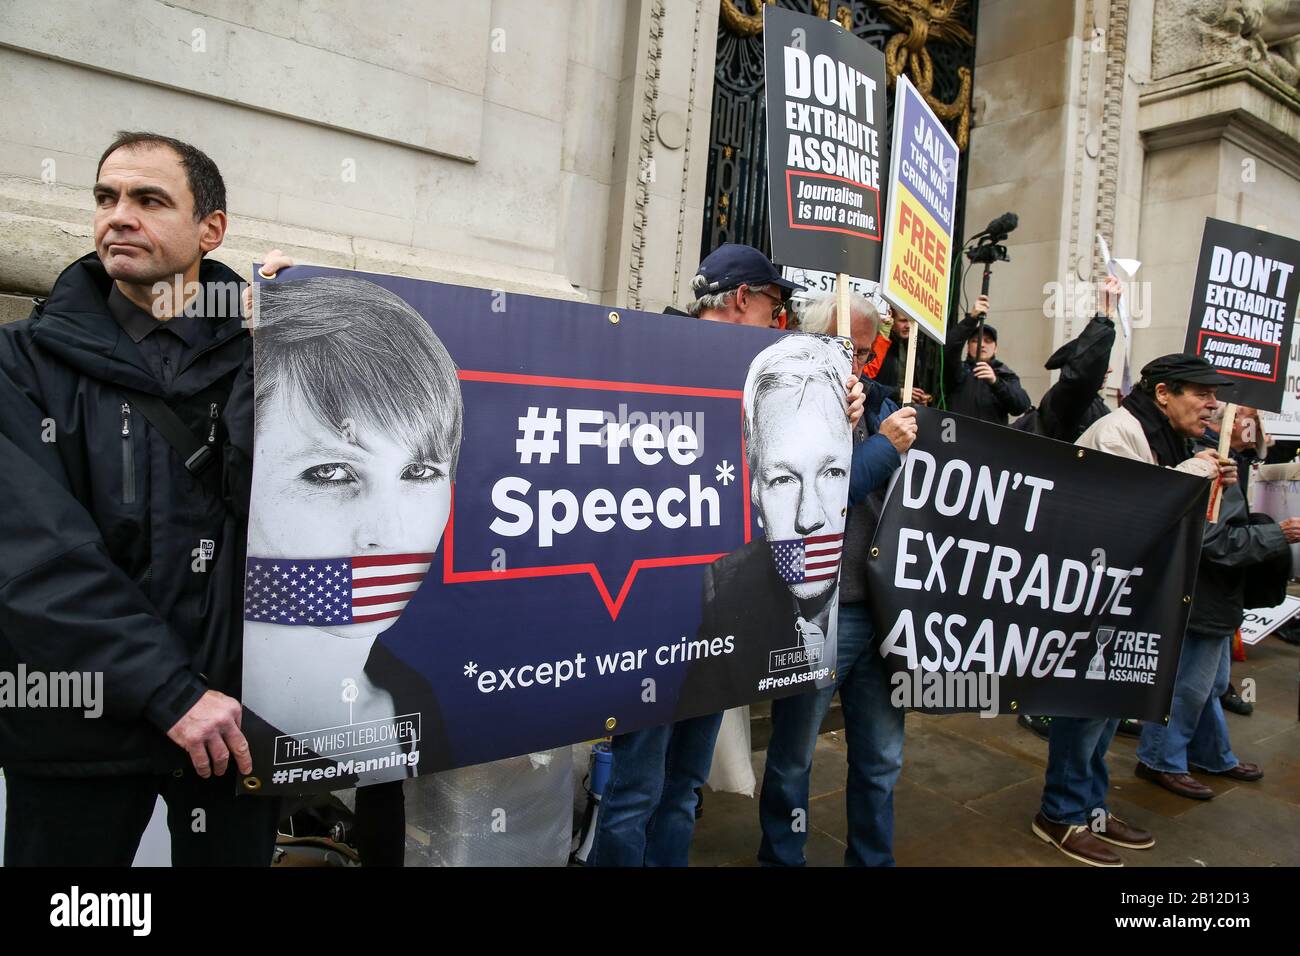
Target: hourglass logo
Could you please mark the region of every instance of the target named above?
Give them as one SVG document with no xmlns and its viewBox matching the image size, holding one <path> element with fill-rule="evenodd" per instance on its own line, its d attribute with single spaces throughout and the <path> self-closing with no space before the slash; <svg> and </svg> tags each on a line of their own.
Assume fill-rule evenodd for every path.
<svg viewBox="0 0 1300 956">
<path fill-rule="evenodd" d="M 1089 664 L 1085 675 L 1086 679 L 1106 680 L 1105 648 L 1112 640 L 1115 632 L 1113 628 L 1098 628 L 1096 633 L 1097 649 Z"/>
</svg>

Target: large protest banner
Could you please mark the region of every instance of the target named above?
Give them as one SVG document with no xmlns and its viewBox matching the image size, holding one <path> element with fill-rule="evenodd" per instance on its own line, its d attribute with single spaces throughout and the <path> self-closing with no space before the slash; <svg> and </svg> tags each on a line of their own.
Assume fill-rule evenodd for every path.
<svg viewBox="0 0 1300 956">
<path fill-rule="evenodd" d="M 298 266 L 259 286 L 255 343 L 257 430 L 245 591 L 244 731 L 252 743 L 255 771 L 245 788 L 274 793 L 363 785 L 530 752 L 794 693 L 828 680 L 835 657 L 835 609 L 852 443 L 843 401 L 850 360 L 843 341 L 383 276 Z"/>
<path fill-rule="evenodd" d="M 920 709 L 1163 719 L 1167 714 L 1195 581 L 1209 481 L 923 407 L 918 409 L 918 437 L 890 490 L 867 563 L 873 617 L 892 676 L 893 702 Z"/>
<path fill-rule="evenodd" d="M 764 50 L 768 139 L 768 170 L 773 259 L 781 263 L 874 279 L 879 276 L 881 248 L 881 187 L 888 170 L 887 145 L 881 132 L 886 122 L 886 69 L 883 53 L 833 22 L 771 6 L 764 6 Z"/>
<path fill-rule="evenodd" d="M 1295 273 L 1300 263 L 1300 242 L 1241 225 L 1208 218 L 1205 225 L 1184 351 L 1203 357 L 1225 375 L 1234 379 L 1234 387 L 1221 397 L 1236 404 L 1276 412 L 1282 410 L 1291 340 L 1291 327 L 1295 317 L 1300 279 Z"/>
<path fill-rule="evenodd" d="M 945 343 L 957 190 L 958 151 L 955 142 L 906 75 L 897 78 L 889 185 L 881 282 L 883 296 L 918 322 L 922 329 L 941 344 Z"/>
</svg>

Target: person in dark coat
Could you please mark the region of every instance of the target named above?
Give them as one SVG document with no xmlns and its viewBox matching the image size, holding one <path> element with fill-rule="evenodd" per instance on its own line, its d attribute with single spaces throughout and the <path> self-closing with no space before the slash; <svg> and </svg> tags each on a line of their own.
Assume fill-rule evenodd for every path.
<svg viewBox="0 0 1300 956">
<path fill-rule="evenodd" d="M 1290 573 L 1290 544 L 1300 542 L 1300 518 L 1291 517 L 1280 522 L 1250 513 L 1240 481 L 1221 487 L 1222 498 L 1218 520 L 1205 526 L 1199 570 L 1166 725 L 1144 721 L 1137 751 L 1137 775 L 1185 798 L 1211 800 L 1215 791 L 1189 774 L 1191 770 L 1247 782 L 1261 780 L 1264 771 L 1256 764 L 1240 761 L 1233 752 L 1221 700 L 1229 685 L 1232 637 L 1243 619 L 1249 587 L 1271 579 L 1273 590 L 1260 607 L 1282 603 Z M 1234 423 L 1230 449 L 1239 453 L 1255 444 L 1255 409 L 1241 407 Z M 1196 448 L 1218 452 L 1220 433 L 1208 427 Z M 1215 411 L 1216 427 L 1222 424 L 1223 406 Z"/>
<path fill-rule="evenodd" d="M 998 347 L 998 331 L 991 325 L 984 322 L 982 340 L 976 342 L 980 319 L 987 308 L 987 299 L 981 296 L 974 313 L 967 315 L 950 330 L 944 352 L 944 383 L 948 409 L 953 412 L 997 424 L 1006 425 L 1010 416 L 1018 416 L 1029 410 L 1032 403 L 1021 385 L 1018 375 L 1009 367 L 996 358 Z M 963 346 L 967 355 L 962 359 Z"/>
<path fill-rule="evenodd" d="M 95 719 L 76 706 L 0 707 L 0 758 L 7 786 L 5 865 L 130 865 L 160 793 L 167 802 L 174 864 L 269 865 L 274 843 L 277 801 L 236 799 L 228 768 L 250 772 L 249 747 L 239 727 L 241 635 L 238 619 L 243 572 L 244 522 L 239 489 L 249 482 L 228 439 L 236 414 L 227 407 L 233 383 L 251 350 L 239 306 L 241 277 L 206 256 L 221 245 L 226 227 L 224 184 L 215 164 L 195 147 L 154 133 L 122 133 L 101 157 L 95 187 L 94 252 L 70 264 L 28 319 L 0 328 L 0 536 L 0 671 L 80 675 L 103 683 Z M 195 447 L 178 452 L 176 421 Z M 194 809 L 204 809 L 205 828 L 193 827 Z"/>
<path fill-rule="evenodd" d="M 1109 413 L 1110 409 L 1098 393 L 1104 387 L 1109 371 L 1110 354 L 1116 334 L 1113 318 L 1116 302 L 1122 287 L 1118 279 L 1109 276 L 1104 285 L 1103 304 L 1104 314 L 1098 312 L 1075 339 L 1055 351 L 1045 364 L 1047 370 L 1060 370 L 1059 380 L 1048 389 L 1038 407 L 1031 409 L 1011 424 L 1013 428 L 1072 444 L 1095 422 Z M 1051 717 L 1021 714 L 1017 722 L 1046 739 L 1050 731 Z M 1125 720 L 1120 723 L 1119 733 L 1134 737 L 1140 732 L 1140 723 L 1134 720 Z"/>
<path fill-rule="evenodd" d="M 1113 311 L 1122 287 L 1119 280 L 1111 277 L 1106 280 L 1103 301 L 1104 313 L 1096 314 L 1075 339 L 1056 350 L 1044 365 L 1047 370 L 1060 370 L 1057 382 L 1047 390 L 1037 408 L 1032 409 L 1014 422 L 1012 427 L 1062 441 L 1072 443 L 1092 424 L 1110 412 L 1110 408 L 1098 393 L 1105 385 L 1110 369 L 1110 356 L 1116 336 Z"/>
<path fill-rule="evenodd" d="M 909 404 L 901 398 L 901 389 L 905 378 L 906 360 L 908 341 L 916 328 L 909 316 L 896 310 L 891 314 L 892 324 L 889 335 L 890 343 L 873 381 L 886 388 L 888 397 L 899 406 Z M 922 334 L 916 345 L 917 352 L 914 373 L 912 404 L 930 405 L 936 396 L 924 389 L 932 387 L 938 380 L 938 373 L 933 356 L 938 355 L 938 348 Z"/>
</svg>

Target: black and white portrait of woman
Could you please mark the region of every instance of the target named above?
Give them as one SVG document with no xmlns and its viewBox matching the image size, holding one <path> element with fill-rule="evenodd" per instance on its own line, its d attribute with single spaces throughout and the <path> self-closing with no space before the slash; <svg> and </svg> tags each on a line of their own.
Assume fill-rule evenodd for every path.
<svg viewBox="0 0 1300 956">
<path fill-rule="evenodd" d="M 401 298 L 372 281 L 331 277 L 264 284 L 255 341 L 256 443 L 245 590 L 244 701 L 257 717 L 284 733 L 299 734 L 425 711 L 421 748 L 424 757 L 442 729 L 430 726 L 432 693 L 425 681 L 377 640 L 399 620 L 429 572 L 448 521 L 464 414 L 455 364 L 427 321 Z"/>
</svg>

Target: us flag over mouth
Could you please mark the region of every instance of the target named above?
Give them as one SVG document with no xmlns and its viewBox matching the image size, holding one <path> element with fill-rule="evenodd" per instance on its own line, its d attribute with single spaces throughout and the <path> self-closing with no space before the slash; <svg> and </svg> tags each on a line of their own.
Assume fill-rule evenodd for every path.
<svg viewBox="0 0 1300 956">
<path fill-rule="evenodd" d="M 364 623 L 398 617 L 415 593 L 429 570 L 433 553 L 378 555 L 324 559 L 248 558 L 246 568 L 244 620 L 284 625 L 335 625 Z"/>
<path fill-rule="evenodd" d="M 779 576 L 789 585 L 834 578 L 837 574 L 843 546 L 843 533 L 839 533 L 769 542 Z"/>
</svg>

